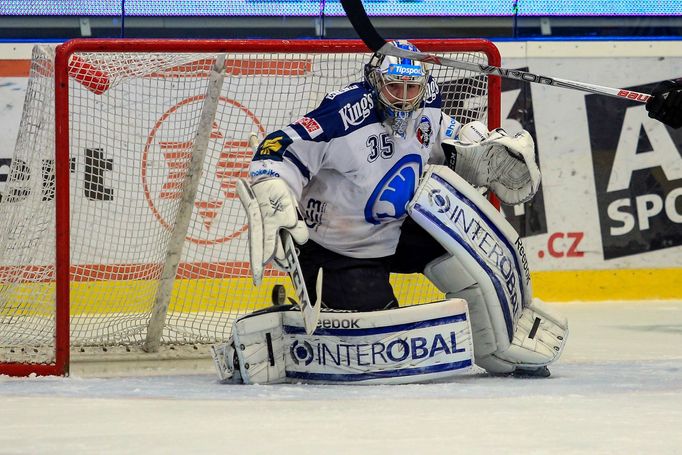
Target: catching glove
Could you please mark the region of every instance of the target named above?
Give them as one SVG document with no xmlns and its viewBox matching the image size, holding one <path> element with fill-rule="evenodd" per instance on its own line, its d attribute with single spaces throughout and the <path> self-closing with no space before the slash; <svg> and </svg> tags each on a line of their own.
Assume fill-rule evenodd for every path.
<svg viewBox="0 0 682 455">
<path fill-rule="evenodd" d="M 492 189 L 502 202 L 512 205 L 522 203 L 531 199 L 538 189 L 541 179 L 540 171 L 536 163 L 534 141 L 528 131 L 523 131 L 511 137 L 501 127 L 489 133 L 486 126 L 477 121 L 465 125 L 460 132 L 457 140 L 445 140 L 442 144 L 448 166 L 474 186 L 483 186 Z"/>
</svg>

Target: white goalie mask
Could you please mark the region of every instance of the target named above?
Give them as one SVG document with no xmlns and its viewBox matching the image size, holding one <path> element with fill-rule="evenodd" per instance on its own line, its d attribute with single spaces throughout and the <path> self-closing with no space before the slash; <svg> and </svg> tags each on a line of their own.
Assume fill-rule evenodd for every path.
<svg viewBox="0 0 682 455">
<path fill-rule="evenodd" d="M 384 118 L 384 122 L 390 126 L 394 135 L 404 136 L 409 121 L 413 113 L 421 107 L 426 90 L 428 79 L 428 72 L 423 64 L 416 60 L 391 56 L 380 55 L 375 53 L 365 67 L 365 79 L 376 93 Z M 408 41 L 398 40 L 390 43 L 399 48 L 416 52 L 420 51 Z"/>
</svg>

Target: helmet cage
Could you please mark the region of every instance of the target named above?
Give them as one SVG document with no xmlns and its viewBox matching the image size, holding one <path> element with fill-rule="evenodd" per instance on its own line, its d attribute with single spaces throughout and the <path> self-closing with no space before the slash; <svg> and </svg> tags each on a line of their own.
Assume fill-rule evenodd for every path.
<svg viewBox="0 0 682 455">
<path fill-rule="evenodd" d="M 419 62 L 390 56 L 379 56 L 375 54 L 368 64 L 366 74 L 367 80 L 376 91 L 379 101 L 390 110 L 402 112 L 412 112 L 420 107 L 426 91 L 428 73 Z"/>
</svg>

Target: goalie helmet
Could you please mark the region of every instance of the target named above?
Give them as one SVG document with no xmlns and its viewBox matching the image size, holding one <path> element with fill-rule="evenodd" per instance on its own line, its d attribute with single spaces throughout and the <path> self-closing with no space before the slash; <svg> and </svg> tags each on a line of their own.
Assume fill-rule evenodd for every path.
<svg viewBox="0 0 682 455">
<path fill-rule="evenodd" d="M 416 60 L 392 56 L 382 55 L 375 53 L 365 67 L 365 77 L 367 82 L 373 90 L 379 102 L 380 109 L 383 114 L 384 122 L 389 125 L 395 135 L 404 136 L 409 121 L 413 113 L 421 107 L 426 90 L 428 79 L 428 72 L 423 64 Z M 416 52 L 420 52 L 413 44 L 404 40 L 399 40 L 389 42 L 398 48 Z"/>
</svg>

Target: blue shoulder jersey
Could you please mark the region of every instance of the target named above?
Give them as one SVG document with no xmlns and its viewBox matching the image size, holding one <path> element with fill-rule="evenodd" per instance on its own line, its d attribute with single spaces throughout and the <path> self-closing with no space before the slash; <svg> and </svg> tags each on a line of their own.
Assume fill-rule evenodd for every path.
<svg viewBox="0 0 682 455">
<path fill-rule="evenodd" d="M 253 181 L 271 177 L 280 177 L 288 183 L 296 195 L 312 240 L 328 249 L 349 257 L 370 258 L 389 256 L 395 252 L 402 222 L 406 216 L 406 206 L 413 196 L 426 163 L 442 164 L 445 159 L 439 143 L 446 137 L 453 138 L 461 128 L 460 124 L 441 112 L 441 98 L 436 83 L 430 80 L 423 108 L 413 114 L 405 137 L 396 137 L 380 120 L 375 97 L 364 82 L 355 83 L 327 95 L 316 109 L 280 130 L 270 133 L 258 147 L 249 170 Z"/>
</svg>

